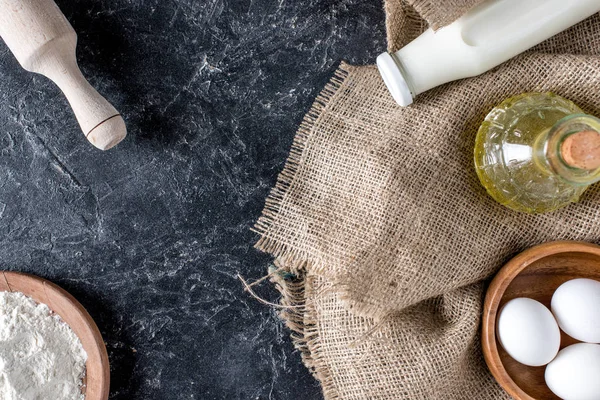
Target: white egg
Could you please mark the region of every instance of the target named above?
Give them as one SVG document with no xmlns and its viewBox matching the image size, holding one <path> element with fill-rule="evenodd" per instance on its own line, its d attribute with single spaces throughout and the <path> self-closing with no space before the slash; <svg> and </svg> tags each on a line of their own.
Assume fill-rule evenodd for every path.
<svg viewBox="0 0 600 400">
<path fill-rule="evenodd" d="M 557 289 L 553 295 L 551 302 L 551 309 L 561 329 L 570 336 L 580 341 L 594 343 L 600 343 L 600 282 L 589 279 L 580 278 L 571 280 L 564 283 Z"/>
<path fill-rule="evenodd" d="M 567 347 L 561 350 L 553 361 L 546 367 L 545 374 L 545 380 L 547 385 L 553 393 L 565 400 L 600 400 L 600 345 L 596 344 L 583 343 L 579 343 Z"/>
<path fill-rule="evenodd" d="M 555 319 L 549 309 L 537 301 L 527 298 L 516 298 L 506 303 L 500 312 L 497 323 L 497 335 L 500 343 L 510 356 L 520 363 L 530 366 L 541 366 L 550 362 L 556 355 L 560 346 L 560 331 Z"/>
</svg>

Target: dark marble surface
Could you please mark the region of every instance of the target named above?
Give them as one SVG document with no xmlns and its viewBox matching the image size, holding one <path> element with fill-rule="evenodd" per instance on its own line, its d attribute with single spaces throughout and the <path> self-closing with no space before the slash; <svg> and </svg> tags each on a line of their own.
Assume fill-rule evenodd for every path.
<svg viewBox="0 0 600 400">
<path fill-rule="evenodd" d="M 256 302 L 243 292 L 237 274 L 256 279 L 264 274 L 271 258 L 252 249 L 257 238 L 249 229 L 260 214 L 266 196 L 283 165 L 299 122 L 342 58 L 354 63 L 371 63 L 384 48 L 384 17 L 381 1 L 361 0 L 253 0 L 61 0 L 57 1 L 79 34 L 78 58 L 85 75 L 124 114 L 130 136 L 119 146 L 105 154 L 93 148 L 84 138 L 62 95 L 50 81 L 23 71 L 4 45 L 0 43 L 0 268 L 35 273 L 60 284 L 78 298 L 96 320 L 105 339 L 111 362 L 111 399 L 321 399 L 320 387 L 306 371 L 274 311 Z M 267 286 L 260 288 L 261 295 L 276 301 L 277 293 Z"/>
</svg>

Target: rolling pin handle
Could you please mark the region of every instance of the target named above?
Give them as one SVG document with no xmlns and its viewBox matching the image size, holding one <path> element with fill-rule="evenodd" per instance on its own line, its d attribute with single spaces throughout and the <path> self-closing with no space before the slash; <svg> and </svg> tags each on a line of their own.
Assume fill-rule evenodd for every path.
<svg viewBox="0 0 600 400">
<path fill-rule="evenodd" d="M 78 67 L 75 54 L 76 38 L 67 37 L 63 40 L 59 40 L 47 43 L 45 50 L 35 60 L 31 60 L 26 69 L 43 75 L 55 82 L 65 95 L 73 110 L 81 128 L 87 139 L 96 147 L 102 150 L 107 150 L 115 146 L 125 138 L 127 133 L 125 123 L 119 112 L 89 84 Z"/>
</svg>

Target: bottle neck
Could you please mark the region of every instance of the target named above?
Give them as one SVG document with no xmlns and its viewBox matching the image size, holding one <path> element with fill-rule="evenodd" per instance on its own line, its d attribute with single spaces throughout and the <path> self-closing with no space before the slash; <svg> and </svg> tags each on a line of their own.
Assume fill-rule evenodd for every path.
<svg viewBox="0 0 600 400">
<path fill-rule="evenodd" d="M 539 136 L 534 146 L 534 157 L 538 165 L 552 173 L 557 175 L 566 181 L 575 185 L 589 185 L 600 180 L 600 119 L 587 114 L 574 114 L 566 117 L 557 122 L 553 127 Z"/>
</svg>

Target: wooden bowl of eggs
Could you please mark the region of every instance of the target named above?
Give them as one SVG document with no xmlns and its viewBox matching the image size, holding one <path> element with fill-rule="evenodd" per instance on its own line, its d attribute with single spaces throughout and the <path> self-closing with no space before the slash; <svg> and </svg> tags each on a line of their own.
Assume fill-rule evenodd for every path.
<svg viewBox="0 0 600 400">
<path fill-rule="evenodd" d="M 529 249 L 509 261 L 498 273 L 491 283 L 486 294 L 482 324 L 482 345 L 484 357 L 491 372 L 502 387 L 516 400 L 600 398 L 600 343 L 600 305 L 600 246 L 588 243 L 563 241 L 543 244 Z"/>
</svg>

